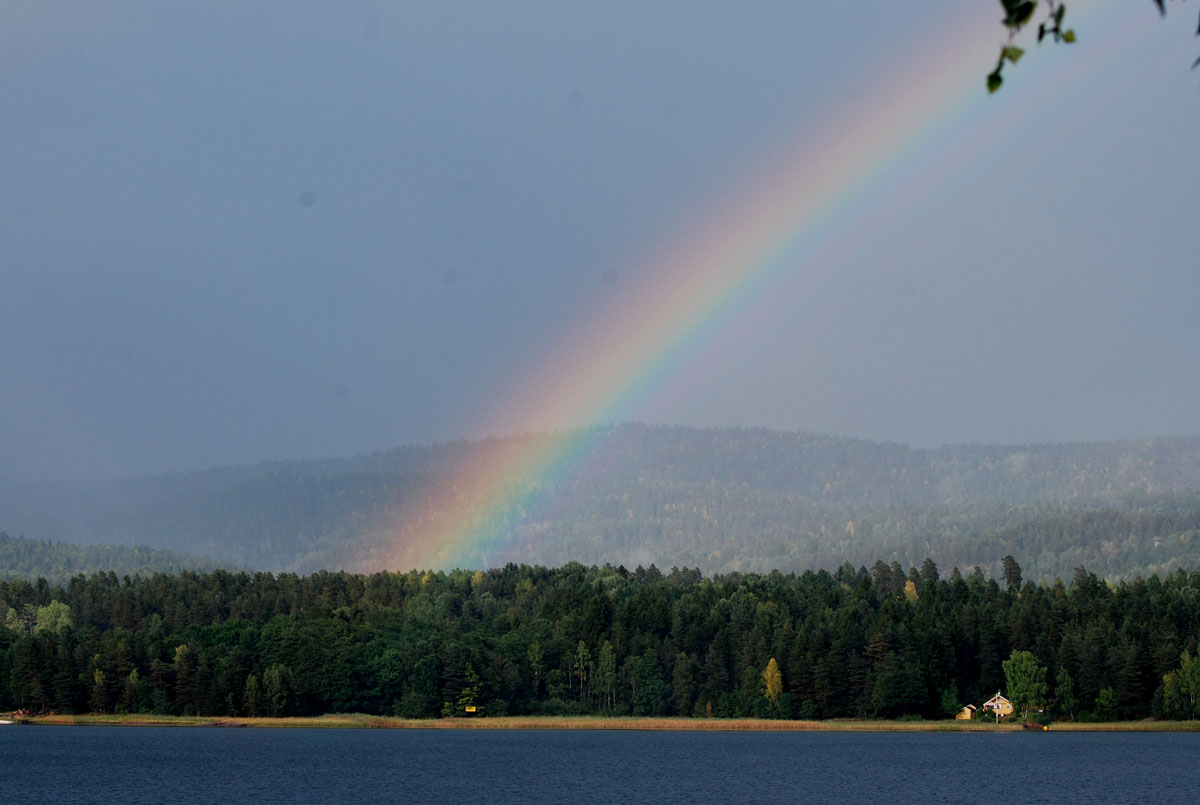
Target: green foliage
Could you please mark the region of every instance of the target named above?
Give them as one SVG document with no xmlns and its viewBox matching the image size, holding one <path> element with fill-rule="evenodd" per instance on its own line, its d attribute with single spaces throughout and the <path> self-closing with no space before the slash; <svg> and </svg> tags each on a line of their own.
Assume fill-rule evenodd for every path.
<svg viewBox="0 0 1200 805">
<path fill-rule="evenodd" d="M 1006 12 L 1004 23 L 1008 28 L 1018 29 L 1025 25 L 1032 17 L 1038 3 L 1027 0 L 1000 0 Z"/>
<path fill-rule="evenodd" d="M 1047 669 L 1039 664 L 1036 657 L 1030 652 L 1014 650 L 1009 659 L 1003 662 L 1003 670 L 1006 678 L 1008 695 L 1015 708 L 1022 711 L 1024 721 L 1028 721 L 1028 714 L 1030 709 L 1044 704 L 1048 690 L 1046 681 Z"/>
<path fill-rule="evenodd" d="M 469 663 L 464 671 L 461 689 L 452 709 L 445 715 L 462 715 L 468 712 L 474 712 L 478 705 L 478 700 L 480 696 L 481 682 L 473 667 Z"/>
<path fill-rule="evenodd" d="M 632 698 L 632 713 L 637 716 L 656 716 L 667 715 L 667 702 L 668 690 L 662 676 L 661 666 L 655 654 L 648 650 L 642 655 L 629 659 L 629 674 Z"/>
<path fill-rule="evenodd" d="M 902 654 L 890 653 L 875 668 L 873 689 L 871 693 L 872 710 L 871 715 L 883 718 L 896 718 L 902 716 L 919 714 L 930 711 L 928 692 L 919 657 L 910 651 Z"/>
<path fill-rule="evenodd" d="M 1000 0 L 1005 12 L 1003 24 L 1008 29 L 1008 43 L 1001 47 L 1000 56 L 994 69 L 987 77 L 987 86 L 989 93 L 995 93 L 1003 84 L 1002 72 L 1006 63 L 1016 64 L 1024 54 L 1024 50 L 1012 44 L 1017 35 L 1032 18 L 1038 4 L 1027 0 Z M 1065 12 L 1065 5 L 1049 0 L 1051 18 L 1060 22 Z M 1046 32 L 1046 27 L 1043 23 L 1039 28 L 1038 40 L 1040 43 Z"/>
<path fill-rule="evenodd" d="M 767 666 L 762 673 L 762 677 L 764 689 L 763 694 L 770 704 L 774 707 L 778 702 L 779 697 L 783 689 L 782 676 L 777 662 L 773 656 L 769 661 Z"/>
<path fill-rule="evenodd" d="M 1012 44 L 1028 23 L 1032 20 L 1038 4 L 1027 0 L 1000 0 L 1006 16 L 1001 20 L 1008 33 L 1007 43 L 1001 49 L 1001 55 L 993 71 L 987 75 L 986 83 L 989 94 L 997 91 L 1003 84 L 1002 72 L 1006 62 L 1015 64 L 1020 58 L 1024 51 Z M 1048 11 L 1046 19 L 1038 25 L 1037 42 L 1041 43 L 1048 35 L 1057 43 L 1071 44 L 1076 41 L 1075 31 L 1064 27 L 1066 8 L 1065 3 L 1047 0 Z M 1166 16 L 1165 0 L 1154 0 L 1161 16 Z M 1200 66 L 1200 57 L 1191 67 Z"/>
<path fill-rule="evenodd" d="M 685 716 L 691 715 L 693 711 L 693 703 L 696 692 L 695 663 L 691 657 L 685 652 L 678 652 L 675 657 L 671 683 L 671 702 L 673 711 L 676 715 Z"/>
<path fill-rule="evenodd" d="M 1195 639 L 1200 630 L 1200 572 L 1106 584 L 1081 567 L 1068 584 L 1022 584 L 1018 595 L 981 573 L 914 571 L 917 583 L 880 561 L 872 569 L 761 574 L 737 573 L 707 577 L 687 568 L 662 572 L 572 564 L 557 569 L 512 565 L 480 572 L 281 575 L 216 572 L 122 579 L 103 573 L 59 587 L 22 581 L 0 582 L 0 602 L 15 614 L 15 629 L 0 629 L 0 706 L 78 712 L 92 710 L 212 715 L 306 715 L 343 710 L 427 719 L 475 705 L 479 715 L 541 713 L 724 717 L 945 717 L 965 701 L 978 704 L 1003 686 L 1019 705 L 1048 702 L 1046 666 L 1054 669 L 1053 704 L 1069 716 L 1077 701 L 1095 705 L 1078 719 L 1194 714 Z M 53 626 L 38 629 L 38 613 L 54 611 Z M 903 590 L 911 581 L 921 592 L 910 604 Z"/>
<path fill-rule="evenodd" d="M 1194 659 L 1186 649 L 1180 656 L 1180 667 L 1163 676 L 1163 692 L 1164 706 L 1171 715 L 1191 720 L 1197 717 L 1197 706 L 1200 699 L 1200 659 Z"/>
<path fill-rule="evenodd" d="M 294 714 L 293 706 L 294 698 L 293 681 L 291 671 L 288 667 L 280 664 L 274 664 L 267 668 L 263 675 L 263 686 L 268 714 L 272 717 L 284 717 Z"/>
<path fill-rule="evenodd" d="M 1055 698 L 1058 711 L 1070 717 L 1074 716 L 1077 705 L 1074 683 L 1067 668 L 1064 666 L 1059 668 L 1056 680 L 1055 691 Z"/>
<path fill-rule="evenodd" d="M 1004 59 L 1014 64 L 1016 64 L 1024 53 L 1023 49 L 1013 46 L 1005 46 L 1002 51 L 1002 55 Z"/>
<path fill-rule="evenodd" d="M 0 578 L 44 578 L 51 583 L 64 584 L 75 575 L 89 575 L 96 572 L 113 572 L 119 575 L 150 575 L 156 572 L 178 572 L 185 569 L 204 571 L 216 569 L 223 564 L 206 558 L 193 556 L 168 550 L 157 550 L 145 546 L 127 547 L 116 547 L 109 545 L 73 545 L 60 542 L 49 542 L 10 536 L 0 531 Z"/>
<path fill-rule="evenodd" d="M 37 621 L 37 608 L 31 604 L 26 603 L 19 609 L 8 607 L 5 611 L 4 628 L 15 633 L 33 634 L 35 630 Z"/>
<path fill-rule="evenodd" d="M 46 606 L 37 608 L 35 632 L 44 631 L 59 633 L 74 626 L 74 619 L 69 607 L 60 601 L 52 600 Z"/>
<path fill-rule="evenodd" d="M 961 710 L 963 706 L 960 702 L 955 692 L 951 689 L 947 689 L 942 692 L 939 708 L 941 715 L 951 718 L 955 717 Z"/>
<path fill-rule="evenodd" d="M 258 717 L 264 714 L 263 709 L 264 695 L 257 675 L 251 673 L 246 677 L 242 700 L 244 714 L 249 717 Z"/>
<path fill-rule="evenodd" d="M 90 711 L 96 713 L 103 713 L 108 711 L 108 699 L 106 687 L 106 675 L 99 667 L 93 670 L 93 682 L 91 695 L 89 699 Z"/>
<path fill-rule="evenodd" d="M 535 697 L 539 690 L 541 677 L 544 671 L 543 660 L 544 655 L 539 641 L 533 640 L 529 645 L 527 652 L 527 657 L 530 671 L 532 676 L 533 690 Z"/>
<path fill-rule="evenodd" d="M 601 709 L 612 710 L 615 706 L 615 686 L 617 677 L 616 662 L 616 656 L 612 644 L 606 639 L 600 649 L 596 668 L 593 676 L 596 690 L 601 696 Z"/>
<path fill-rule="evenodd" d="M 124 682 L 121 700 L 121 708 L 124 713 L 145 713 L 150 711 L 151 703 L 148 686 L 139 673 L 138 669 L 134 667 L 130 671 Z"/>
<path fill-rule="evenodd" d="M 1002 558 L 1003 575 L 1008 589 L 1019 589 L 1022 581 L 1022 572 L 1019 564 L 1011 555 L 1007 555 Z"/>
<path fill-rule="evenodd" d="M 579 687 L 579 697 L 582 701 L 584 693 L 588 680 L 588 676 L 592 666 L 591 656 L 585 642 L 581 639 L 577 644 L 574 662 L 572 666 L 573 677 L 578 681 Z"/>
<path fill-rule="evenodd" d="M 1105 722 L 1116 720 L 1118 711 L 1119 696 L 1116 690 L 1112 687 L 1104 687 L 1098 692 L 1095 703 L 1095 716 L 1098 721 Z"/>
</svg>

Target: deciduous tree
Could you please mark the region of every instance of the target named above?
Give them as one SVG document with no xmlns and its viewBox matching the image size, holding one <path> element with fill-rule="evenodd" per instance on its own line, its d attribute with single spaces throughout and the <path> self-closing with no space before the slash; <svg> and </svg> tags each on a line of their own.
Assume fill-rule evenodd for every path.
<svg viewBox="0 0 1200 805">
<path fill-rule="evenodd" d="M 1116 719 L 1119 701 L 1119 697 L 1115 689 L 1111 687 L 1104 687 L 1099 692 L 1096 698 L 1095 706 L 1096 710 L 1096 716 L 1103 721 L 1111 721 Z"/>
<path fill-rule="evenodd" d="M 291 714 L 291 705 L 293 697 L 292 675 L 290 670 L 287 666 L 280 664 L 275 664 L 266 669 L 264 673 L 264 686 L 269 714 L 273 717 L 283 717 Z"/>
<path fill-rule="evenodd" d="M 1194 659 L 1186 649 L 1181 655 L 1181 664 L 1179 668 L 1166 674 L 1163 679 L 1163 690 L 1164 702 L 1169 710 L 1182 714 L 1189 720 L 1195 719 L 1197 714 L 1197 703 L 1200 698 L 1200 658 Z"/>
<path fill-rule="evenodd" d="M 101 669 L 97 668 L 93 670 L 93 682 L 89 699 L 89 705 L 92 712 L 99 713 L 107 712 L 108 700 L 106 688 L 106 678 L 104 673 Z"/>
<path fill-rule="evenodd" d="M 601 701 L 604 706 L 610 709 L 615 707 L 615 685 L 617 676 L 615 652 L 610 642 L 606 640 L 600 647 L 594 678 L 594 684 L 601 696 Z"/>
<path fill-rule="evenodd" d="M 591 666 L 591 654 L 585 643 L 582 639 L 578 641 L 572 665 L 572 671 L 574 679 L 578 680 L 579 686 L 579 700 L 583 701 L 585 697 L 585 691 Z"/>
<path fill-rule="evenodd" d="M 74 619 L 69 607 L 61 601 L 54 600 L 44 607 L 37 608 L 35 631 L 48 631 L 57 633 L 74 625 Z"/>
<path fill-rule="evenodd" d="M 773 656 L 769 661 L 766 668 L 762 673 L 762 678 L 764 686 L 764 695 L 767 700 L 772 706 L 776 705 L 783 688 L 782 676 L 776 660 Z"/>
<path fill-rule="evenodd" d="M 1009 659 L 1004 661 L 1002 665 L 1007 684 L 1008 696 L 1016 708 L 1022 711 L 1023 721 L 1027 721 L 1030 708 L 1044 703 L 1047 692 L 1047 685 L 1046 681 L 1047 669 L 1039 665 L 1036 658 L 1031 652 L 1014 650 Z"/>
</svg>

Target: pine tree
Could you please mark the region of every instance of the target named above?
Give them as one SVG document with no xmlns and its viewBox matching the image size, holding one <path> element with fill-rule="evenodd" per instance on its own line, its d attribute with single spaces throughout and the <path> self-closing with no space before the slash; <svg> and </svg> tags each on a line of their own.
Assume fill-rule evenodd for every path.
<svg viewBox="0 0 1200 805">
<path fill-rule="evenodd" d="M 1007 555 L 1002 559 L 1003 575 L 1008 589 L 1019 589 L 1021 585 L 1022 577 L 1021 567 L 1011 555 Z"/>
<path fill-rule="evenodd" d="M 692 703 L 695 692 L 695 683 L 693 671 L 694 661 L 684 652 L 676 653 L 672 677 L 672 698 L 674 711 L 677 716 L 689 716 L 692 711 Z"/>
<path fill-rule="evenodd" d="M 1065 667 L 1060 667 L 1056 679 L 1055 693 L 1058 710 L 1073 719 L 1077 704 L 1075 696 L 1074 683 L 1069 673 Z"/>
<path fill-rule="evenodd" d="M 540 686 L 540 678 L 544 670 L 544 656 L 542 648 L 539 641 L 535 640 L 530 643 L 527 652 L 527 658 L 529 662 L 533 680 L 533 698 L 537 699 Z"/>
<path fill-rule="evenodd" d="M 249 674 L 246 679 L 242 699 L 243 710 L 248 717 L 257 717 L 261 715 L 262 711 L 262 691 L 259 679 L 255 674 Z"/>
</svg>

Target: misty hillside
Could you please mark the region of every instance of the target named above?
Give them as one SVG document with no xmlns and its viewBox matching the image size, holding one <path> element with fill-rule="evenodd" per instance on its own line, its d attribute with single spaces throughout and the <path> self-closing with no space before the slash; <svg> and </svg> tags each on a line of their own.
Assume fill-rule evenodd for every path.
<svg viewBox="0 0 1200 805">
<path fill-rule="evenodd" d="M 970 445 L 925 450 L 853 439 L 755 429 L 626 425 L 591 430 L 606 458 L 575 478 L 513 478 L 511 483 L 543 489 L 534 507 L 496 514 L 487 526 L 499 532 L 503 552 L 469 554 L 466 564 L 583 562 L 696 566 L 707 571 L 799 569 L 884 560 L 910 566 L 929 556 L 943 566 L 996 568 L 1004 554 L 1016 555 L 1030 578 L 1068 577 L 1079 563 L 1105 577 L 1193 567 L 1200 559 L 1200 438 L 1011 447 Z M 57 483 L 0 481 L 0 530 L 73 543 L 155 546 L 264 570 L 378 569 L 386 548 L 405 539 L 404 524 L 426 496 L 481 446 L 491 450 L 521 447 L 529 440 L 568 440 L 578 434 L 535 434 L 488 440 L 400 448 L 347 459 L 270 463 L 122 481 Z"/>
<path fill-rule="evenodd" d="M 89 576 L 101 572 L 113 572 L 119 577 L 140 575 L 144 577 L 156 573 L 178 573 L 184 569 L 205 572 L 219 568 L 232 569 L 228 563 L 223 565 L 206 558 L 140 546 L 78 545 L 14 537 L 0 531 L 0 579 L 30 579 L 43 578 L 53 585 L 66 585 L 72 577 L 79 575 Z"/>
</svg>

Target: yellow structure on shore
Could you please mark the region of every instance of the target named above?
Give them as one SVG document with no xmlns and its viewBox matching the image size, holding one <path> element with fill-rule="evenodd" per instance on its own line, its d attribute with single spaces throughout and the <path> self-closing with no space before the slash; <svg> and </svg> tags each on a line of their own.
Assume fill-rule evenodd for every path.
<svg viewBox="0 0 1200 805">
<path fill-rule="evenodd" d="M 974 705 L 968 704 L 961 709 L 955 716 L 955 720 L 974 720 L 977 708 Z"/>
<path fill-rule="evenodd" d="M 983 704 L 983 709 L 992 712 L 995 716 L 997 720 L 1011 716 L 1013 712 L 1013 703 L 1005 697 L 998 691 L 996 695 Z"/>
</svg>

